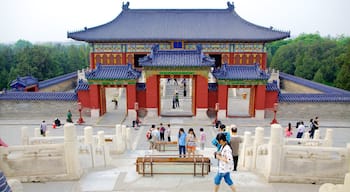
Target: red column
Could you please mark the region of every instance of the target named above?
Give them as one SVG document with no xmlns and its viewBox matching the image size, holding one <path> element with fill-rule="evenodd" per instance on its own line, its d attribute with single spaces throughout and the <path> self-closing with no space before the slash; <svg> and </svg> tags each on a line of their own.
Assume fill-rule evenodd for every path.
<svg viewBox="0 0 350 192">
<path fill-rule="evenodd" d="M 96 64 L 95 65 L 94 54 L 92 51 L 90 54 L 90 69 L 94 69 Z"/>
<path fill-rule="evenodd" d="M 130 85 L 131 84 L 127 85 L 127 108 L 130 109 L 134 109 L 134 105 L 136 101 L 136 84 L 132 84 Z"/>
<path fill-rule="evenodd" d="M 257 85 L 255 99 L 256 103 L 255 101 L 255 109 L 260 110 L 266 109 L 265 108 L 266 91 L 266 85 Z"/>
<path fill-rule="evenodd" d="M 227 108 L 227 94 L 228 90 L 227 85 L 218 85 L 218 96 L 219 108 L 222 110 L 226 110 Z"/>
<path fill-rule="evenodd" d="M 146 104 L 147 108 L 157 108 L 158 106 L 158 99 L 159 95 L 158 90 L 158 82 L 157 77 L 155 74 L 154 76 L 148 77 L 146 81 Z"/>
<path fill-rule="evenodd" d="M 99 87 L 98 85 L 90 85 L 90 98 L 92 98 L 90 102 L 92 110 L 93 109 L 99 109 L 100 107 L 100 102 Z"/>
<path fill-rule="evenodd" d="M 199 75 L 197 75 L 196 78 L 196 94 L 195 92 L 196 100 L 196 107 L 199 108 L 207 108 L 208 106 L 208 82 L 207 78 Z"/>
</svg>

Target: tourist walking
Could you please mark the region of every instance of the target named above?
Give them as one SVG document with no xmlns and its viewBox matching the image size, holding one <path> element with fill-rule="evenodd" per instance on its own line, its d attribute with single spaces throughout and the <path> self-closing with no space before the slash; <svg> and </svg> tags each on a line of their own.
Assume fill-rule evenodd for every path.
<svg viewBox="0 0 350 192">
<path fill-rule="evenodd" d="M 195 155 L 196 147 L 196 135 L 193 129 L 194 128 L 189 128 L 188 134 L 186 138 L 187 142 L 187 148 L 189 157 L 192 153 L 193 157 Z"/>
<path fill-rule="evenodd" d="M 235 192 L 236 190 L 232 180 L 230 176 L 230 172 L 232 171 L 233 161 L 232 156 L 232 152 L 231 148 L 227 142 L 226 139 L 226 135 L 223 133 L 219 133 L 216 138 L 217 141 L 220 145 L 221 146 L 219 151 L 218 151 L 214 154 L 216 159 L 218 160 L 218 171 L 214 179 L 214 185 L 215 183 L 214 191 L 216 192 L 220 189 L 219 188 L 222 178 L 224 178 L 225 181 L 232 191 Z"/>
<path fill-rule="evenodd" d="M 298 130 L 298 132 L 296 138 L 302 138 L 303 134 L 305 130 L 305 127 L 303 121 L 301 121 L 297 128 Z"/>
<path fill-rule="evenodd" d="M 70 110 L 68 110 L 67 115 L 67 120 L 66 121 L 70 123 L 73 123 L 72 116 L 72 114 Z"/>
<path fill-rule="evenodd" d="M 155 125 L 152 125 L 150 129 L 146 132 L 146 139 L 148 140 L 149 144 L 149 148 L 150 150 L 153 149 L 153 143 L 152 136 L 152 132 L 155 127 Z"/>
<path fill-rule="evenodd" d="M 219 131 L 217 135 L 221 133 L 223 133 L 226 137 L 226 141 L 228 141 L 229 142 L 231 138 L 229 133 L 225 131 L 226 126 L 224 124 L 220 124 L 218 131 Z M 213 138 L 212 143 L 216 148 L 217 146 L 217 151 L 219 151 L 221 146 L 220 144 L 216 138 Z"/>
<path fill-rule="evenodd" d="M 237 171 L 238 162 L 239 156 L 239 151 L 240 143 L 242 143 L 242 139 L 241 137 L 237 135 L 237 127 L 235 125 L 231 125 L 231 135 L 230 144 L 232 152 L 233 159 L 234 165 L 233 171 Z"/>
<path fill-rule="evenodd" d="M 309 124 L 310 131 L 309 129 L 310 138 L 313 138 L 314 136 L 315 128 L 313 119 L 310 119 Z"/>
<path fill-rule="evenodd" d="M 285 133 L 285 137 L 289 137 L 293 135 L 292 126 L 291 128 L 291 124 L 289 121 L 288 126 L 287 128 L 286 126 Z"/>
<path fill-rule="evenodd" d="M 175 94 L 175 108 L 178 108 L 179 106 L 179 95 L 177 91 Z"/>
<path fill-rule="evenodd" d="M 168 142 L 171 142 L 171 130 L 170 126 L 172 125 L 168 124 L 166 130 L 165 129 L 165 134 L 168 140 Z"/>
<path fill-rule="evenodd" d="M 206 134 L 207 133 L 205 133 L 203 128 L 200 128 L 200 149 L 203 150 L 204 150 L 206 141 L 206 136 L 207 138 Z"/>
<path fill-rule="evenodd" d="M 45 137 L 46 135 L 47 125 L 45 121 L 46 120 L 43 120 L 40 126 L 40 131 L 41 135 Z"/>
<path fill-rule="evenodd" d="M 152 149 L 156 149 L 157 148 L 157 144 L 160 139 L 160 134 L 159 129 L 160 129 L 159 127 L 155 128 L 155 124 L 153 129 L 152 127 L 152 139 L 153 145 Z M 153 128 L 153 125 L 152 126 Z"/>
<path fill-rule="evenodd" d="M 187 136 L 183 128 L 180 128 L 179 130 L 178 137 L 178 141 L 179 153 L 179 157 L 185 157 L 186 155 L 186 138 Z"/>
<path fill-rule="evenodd" d="M 160 141 L 164 141 L 165 129 L 162 123 L 160 123 Z"/>
</svg>

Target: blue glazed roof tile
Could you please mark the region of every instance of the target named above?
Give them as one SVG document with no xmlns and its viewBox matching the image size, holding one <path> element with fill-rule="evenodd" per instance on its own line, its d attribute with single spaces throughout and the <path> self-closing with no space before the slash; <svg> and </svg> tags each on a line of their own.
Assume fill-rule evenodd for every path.
<svg viewBox="0 0 350 192">
<path fill-rule="evenodd" d="M 279 91 L 279 89 L 277 85 L 277 82 L 275 81 L 271 83 L 267 83 L 266 87 L 266 91 Z"/>
<path fill-rule="evenodd" d="M 305 79 L 281 72 L 279 74 L 281 80 L 285 79 L 296 83 L 307 87 L 312 88 L 319 91 L 326 93 L 330 93 L 345 94 L 350 94 L 350 92 L 345 90 L 333 87 L 332 87 L 319 83 Z"/>
<path fill-rule="evenodd" d="M 34 76 L 25 76 L 23 77 L 18 77 L 14 80 L 11 82 L 10 87 L 13 88 L 17 89 L 17 88 L 21 87 L 25 88 L 23 87 L 27 87 L 29 86 L 38 84 L 38 79 L 33 77 Z"/>
<path fill-rule="evenodd" d="M 231 65 L 224 64 L 221 68 L 217 69 L 216 69 L 212 72 L 215 78 L 219 79 L 220 80 L 267 80 L 269 77 L 264 70 L 261 70 L 258 64 L 252 65 Z"/>
<path fill-rule="evenodd" d="M 136 70 L 131 67 L 131 64 L 125 65 L 104 65 L 98 64 L 96 68 L 90 72 L 86 72 L 86 78 L 89 80 L 105 80 L 103 79 L 110 80 L 119 80 L 132 79 L 136 79 L 140 78 L 141 72 Z"/>
<path fill-rule="evenodd" d="M 139 62 L 141 66 L 146 66 L 169 67 L 198 67 L 205 66 L 209 67 L 215 65 L 215 60 L 207 56 L 205 56 L 200 45 L 197 45 L 197 50 L 159 50 L 159 45 L 154 45 L 152 48 L 151 54 L 146 56 L 142 58 L 140 58 Z"/>
<path fill-rule="evenodd" d="M 77 78 L 77 72 L 74 72 L 70 73 L 63 75 L 52 78 L 47 80 L 41 81 L 39 83 L 39 89 L 40 89 L 54 85 L 65 81 L 73 78 Z"/>
<path fill-rule="evenodd" d="M 350 95 L 338 94 L 310 94 L 304 93 L 306 94 L 287 93 L 284 93 L 279 95 L 279 102 L 316 102 L 314 103 L 323 102 L 350 102 Z"/>
<path fill-rule="evenodd" d="M 1 94 L 0 95 L 0 100 L 54 100 L 71 101 L 75 101 L 77 100 L 77 96 L 76 93 L 70 92 L 14 92 L 8 91 Z"/>
<path fill-rule="evenodd" d="M 224 41 L 267 42 L 286 38 L 290 36 L 290 32 L 286 32 L 275 30 L 270 27 L 269 28 L 256 25 L 249 22 L 240 17 L 234 9 L 234 5 L 229 2 L 228 9 L 129 9 L 129 7 L 124 7 L 121 13 L 113 20 L 105 24 L 91 28 L 86 28 L 81 31 L 67 33 L 68 38 L 70 38 L 81 41 L 94 42 L 129 41 L 158 40 L 185 40 L 208 41 Z"/>
<path fill-rule="evenodd" d="M 80 90 L 84 91 L 88 91 L 89 90 L 89 86 L 88 82 L 86 82 L 81 79 L 78 81 L 78 84 L 76 88 L 75 87 L 75 92 Z"/>
</svg>

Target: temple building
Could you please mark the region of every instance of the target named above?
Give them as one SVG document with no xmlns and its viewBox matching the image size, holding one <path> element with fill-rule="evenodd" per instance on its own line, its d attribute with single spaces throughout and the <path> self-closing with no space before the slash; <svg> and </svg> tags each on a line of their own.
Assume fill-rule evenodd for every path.
<svg viewBox="0 0 350 192">
<path fill-rule="evenodd" d="M 68 32 L 68 38 L 89 43 L 91 47 L 90 58 L 90 69 L 85 73 L 85 77 L 79 83 L 77 89 L 78 99 L 84 107 L 91 109 L 92 116 L 100 116 L 106 113 L 106 103 L 112 101 L 106 93 L 108 89 L 116 90 L 115 96 L 125 93 L 127 110 L 144 110 L 159 116 L 195 116 L 216 110 L 221 117 L 247 117 L 264 118 L 266 109 L 271 109 L 278 100 L 278 92 L 277 83 L 268 82 L 270 75 L 266 69 L 267 62 L 266 43 L 290 37 L 290 32 L 280 31 L 256 25 L 245 20 L 236 13 L 233 3 L 227 2 L 227 9 L 129 9 L 129 3 L 123 4 L 121 13 L 112 21 L 93 28 L 86 28 L 82 31 Z"/>
</svg>

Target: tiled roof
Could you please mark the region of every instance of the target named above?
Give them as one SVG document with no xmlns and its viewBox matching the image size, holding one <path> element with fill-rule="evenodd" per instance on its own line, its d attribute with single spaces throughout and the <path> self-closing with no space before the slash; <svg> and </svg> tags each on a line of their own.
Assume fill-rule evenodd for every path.
<svg viewBox="0 0 350 192">
<path fill-rule="evenodd" d="M 8 91 L 1 94 L 0 95 L 0 100 L 56 100 L 73 101 L 77 100 L 77 97 L 76 93 L 72 92 L 14 92 Z"/>
<path fill-rule="evenodd" d="M 258 64 L 252 65 L 231 65 L 223 64 L 221 68 L 217 69 L 216 69 L 211 73 L 215 76 L 214 77 L 220 80 L 267 80 L 269 77 L 264 70 L 261 70 Z"/>
<path fill-rule="evenodd" d="M 75 92 L 81 90 L 85 91 L 89 90 L 89 86 L 88 82 L 84 81 L 81 79 L 78 81 L 78 84 L 76 88 L 75 87 Z"/>
<path fill-rule="evenodd" d="M 10 87 L 13 88 L 18 88 L 18 86 L 23 87 L 25 87 L 37 84 L 38 83 L 38 79 L 33 77 L 34 76 L 25 76 L 23 77 L 18 77 L 14 80 L 11 82 Z"/>
<path fill-rule="evenodd" d="M 70 73 L 63 75 L 52 78 L 47 80 L 41 81 L 39 83 L 39 89 L 51 86 L 62 82 L 73 78 L 77 78 L 77 72 L 73 72 L 71 73 Z"/>
<path fill-rule="evenodd" d="M 228 3 L 228 9 L 129 9 L 129 6 L 123 6 L 122 12 L 113 20 L 105 24 L 91 28 L 86 28 L 80 31 L 67 33 L 68 38 L 70 38 L 81 41 L 92 42 L 130 41 L 137 41 L 152 40 L 156 41 L 163 40 L 184 40 L 207 41 L 227 41 L 250 42 L 268 42 L 282 39 L 290 37 L 290 32 L 285 32 L 253 24 L 245 20 L 238 15 L 234 9 L 234 4 Z"/>
<path fill-rule="evenodd" d="M 332 87 L 322 84 L 305 79 L 291 75 L 281 72 L 279 74 L 281 80 L 285 79 L 296 83 L 322 92 L 324 92 L 319 94 L 305 93 L 301 94 L 297 93 L 283 93 L 279 95 L 279 101 L 282 102 L 350 102 L 350 92 L 348 91 L 333 87 Z"/>
<path fill-rule="evenodd" d="M 190 66 L 198 67 L 205 66 L 209 67 L 215 65 L 215 60 L 209 57 L 204 55 L 202 51 L 202 47 L 199 45 L 197 45 L 197 50 L 159 50 L 159 45 L 154 45 L 152 48 L 151 54 L 139 59 L 139 62 L 141 66 L 146 66 L 169 67 L 192 67 Z"/>
<path fill-rule="evenodd" d="M 287 93 L 284 93 L 279 95 L 279 102 L 350 102 L 350 95 L 338 94 L 310 94 L 304 93 L 306 94 Z"/>
<path fill-rule="evenodd" d="M 346 94 L 350 94 L 350 92 L 345 90 L 329 86 L 319 83 L 305 79 L 288 74 L 281 72 L 279 74 L 281 80 L 285 79 L 296 83 L 304 86 L 312 88 L 325 93 L 331 93 Z"/>
<path fill-rule="evenodd" d="M 279 91 L 279 89 L 277 85 L 277 82 L 275 81 L 271 83 L 267 83 L 266 87 L 266 91 Z"/>
<path fill-rule="evenodd" d="M 130 64 L 126 65 L 104 65 L 98 64 L 96 68 L 90 72 L 86 72 L 86 78 L 89 80 L 117 80 L 134 79 L 138 79 L 142 73 L 132 68 Z"/>
</svg>

